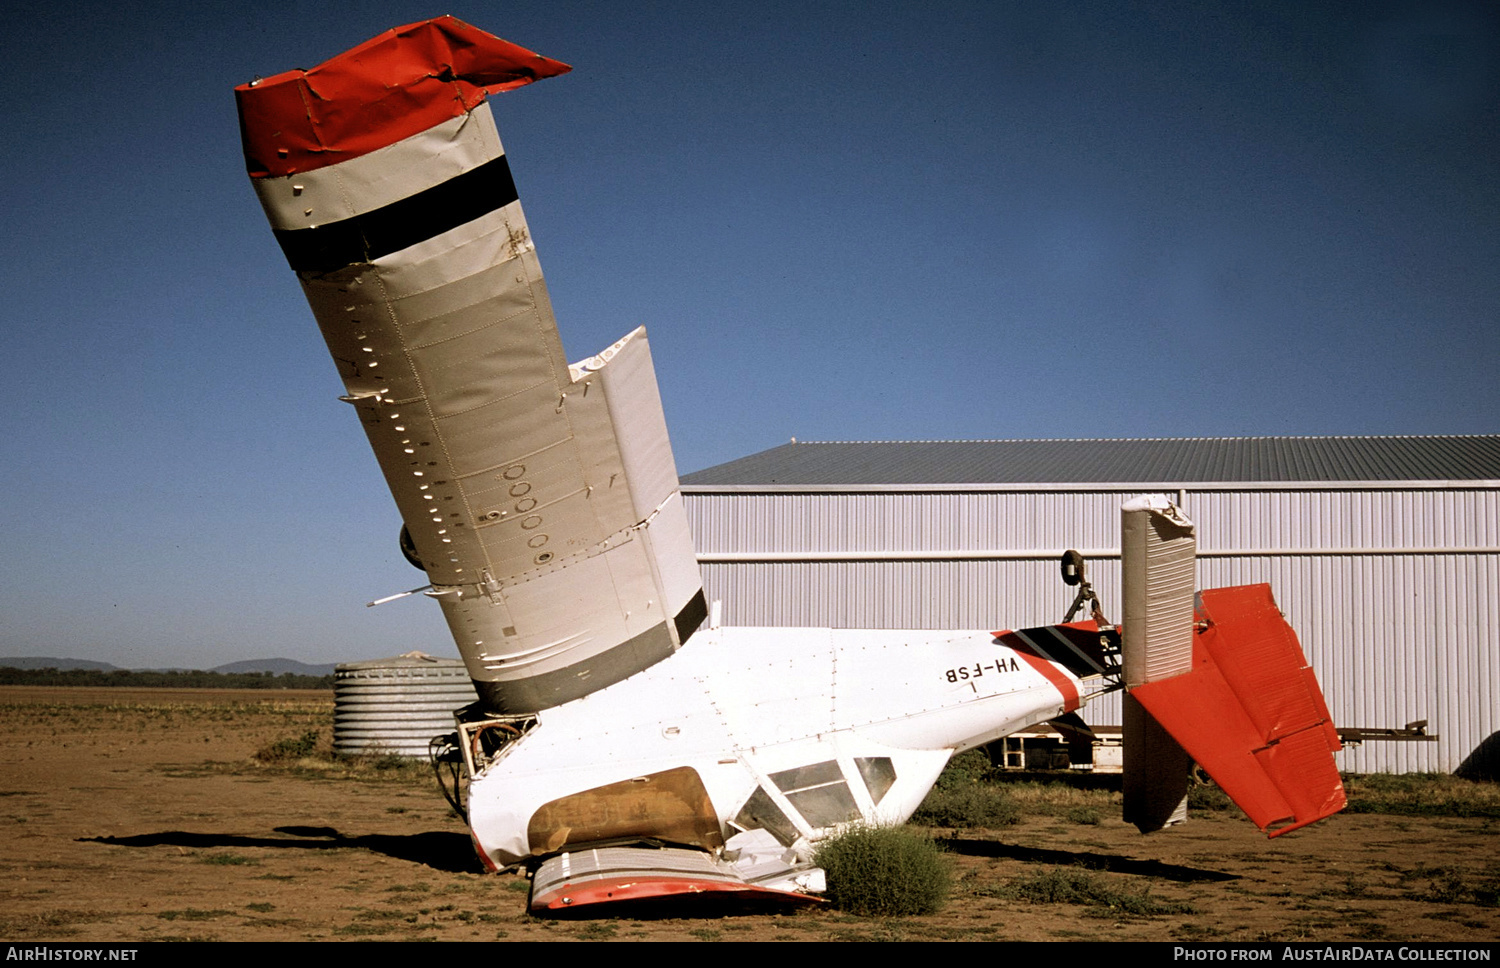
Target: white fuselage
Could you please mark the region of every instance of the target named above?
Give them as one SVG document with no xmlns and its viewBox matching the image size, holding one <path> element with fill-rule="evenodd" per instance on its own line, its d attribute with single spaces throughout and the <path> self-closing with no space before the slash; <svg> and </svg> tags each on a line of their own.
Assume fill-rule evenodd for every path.
<svg viewBox="0 0 1500 968">
<path fill-rule="evenodd" d="M 1079 679 L 1061 667 L 999 645 L 989 632 L 769 628 L 702 629 L 677 653 L 643 672 L 590 695 L 537 714 L 537 726 L 471 780 L 469 818 L 480 853 L 496 868 L 518 863 L 540 854 L 532 819 L 539 807 L 574 794 L 683 767 L 697 771 L 725 836 L 743 824 L 745 804 L 760 788 L 795 830 L 795 843 L 813 842 L 847 821 L 899 823 L 917 809 L 950 756 L 1077 708 L 1081 692 Z"/>
</svg>

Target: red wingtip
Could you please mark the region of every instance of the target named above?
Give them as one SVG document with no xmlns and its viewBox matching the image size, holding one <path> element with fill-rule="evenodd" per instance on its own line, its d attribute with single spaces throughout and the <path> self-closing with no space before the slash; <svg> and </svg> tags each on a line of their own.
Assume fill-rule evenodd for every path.
<svg viewBox="0 0 1500 968">
<path fill-rule="evenodd" d="M 571 70 L 570 66 L 510 43 L 447 15 L 390 30 L 312 69 L 290 71 L 236 87 L 244 152 L 251 177 L 287 175 L 331 165 L 385 147 L 473 109 L 489 94 L 509 90 Z"/>
</svg>

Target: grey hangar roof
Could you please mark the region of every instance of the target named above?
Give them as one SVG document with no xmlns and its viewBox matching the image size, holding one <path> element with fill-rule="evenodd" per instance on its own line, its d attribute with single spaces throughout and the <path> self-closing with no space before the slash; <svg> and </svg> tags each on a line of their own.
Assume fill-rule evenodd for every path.
<svg viewBox="0 0 1500 968">
<path fill-rule="evenodd" d="M 1302 437 L 817 442 L 796 441 L 682 476 L 682 485 L 689 490 L 909 486 L 1116 484 L 1405 482 L 1500 482 L 1500 435 Z"/>
</svg>

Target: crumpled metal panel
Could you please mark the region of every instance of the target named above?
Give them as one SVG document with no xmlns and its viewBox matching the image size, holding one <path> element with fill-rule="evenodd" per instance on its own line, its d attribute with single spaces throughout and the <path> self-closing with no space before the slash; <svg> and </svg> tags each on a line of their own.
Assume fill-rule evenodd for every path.
<svg viewBox="0 0 1500 968">
<path fill-rule="evenodd" d="M 475 108 L 490 93 L 498 93 L 571 70 L 569 66 L 512 44 L 448 16 L 394 28 L 312 69 L 289 71 L 236 87 L 247 168 L 253 177 L 290 174 L 337 163 L 380 149 Z"/>
<path fill-rule="evenodd" d="M 827 903 L 806 891 L 821 891 L 826 887 L 822 869 L 775 859 L 754 867 L 698 851 L 669 848 L 610 847 L 565 853 L 544 861 L 534 874 L 529 908 L 534 914 L 559 913 L 605 903 L 645 909 L 663 903 L 726 904 L 741 902 L 759 911 L 769 906 L 797 907 Z"/>
<path fill-rule="evenodd" d="M 696 769 L 684 766 L 586 790 L 548 802 L 537 809 L 528 825 L 528 838 L 533 854 L 539 856 L 558 852 L 566 846 L 632 838 L 657 840 L 716 852 L 725 845 L 716 810 Z"/>
<path fill-rule="evenodd" d="M 1335 813 L 1345 806 L 1345 793 L 1332 754 L 1341 746 L 1322 696 L 1295 635 L 1276 608 L 1268 585 L 1203 590 L 1201 614 L 1208 626 L 1196 639 L 1194 668 L 1187 674 L 1137 687 L 1130 692 L 1259 827 L 1274 837 Z"/>
<path fill-rule="evenodd" d="M 252 177 L 252 184 L 274 230 L 292 231 L 343 220 L 378 210 L 457 177 L 503 155 L 494 123 L 482 121 L 490 114 L 487 105 L 481 105 L 423 131 L 372 152 L 332 165 L 278 177 Z"/>
</svg>

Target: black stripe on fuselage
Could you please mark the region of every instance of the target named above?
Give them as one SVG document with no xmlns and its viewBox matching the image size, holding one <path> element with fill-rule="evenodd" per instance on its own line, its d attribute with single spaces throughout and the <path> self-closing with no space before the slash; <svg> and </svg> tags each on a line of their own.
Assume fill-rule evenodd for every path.
<svg viewBox="0 0 1500 968">
<path fill-rule="evenodd" d="M 434 237 L 516 201 L 518 197 L 505 155 L 501 156 L 435 186 L 375 210 L 354 217 L 311 228 L 273 231 L 291 267 L 296 271 L 324 273 L 357 263 L 366 263 Z"/>
</svg>

